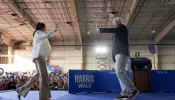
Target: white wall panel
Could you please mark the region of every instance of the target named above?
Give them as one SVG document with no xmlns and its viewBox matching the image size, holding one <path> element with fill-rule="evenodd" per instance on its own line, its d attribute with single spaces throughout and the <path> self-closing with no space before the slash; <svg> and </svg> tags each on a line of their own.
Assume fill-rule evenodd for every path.
<svg viewBox="0 0 175 100">
<path fill-rule="evenodd" d="M 159 65 L 160 69 L 165 70 L 175 70 L 175 45 L 160 45 L 158 46 L 159 52 Z M 173 39 L 164 39 L 160 41 L 160 44 L 175 44 L 175 40 Z"/>
<path fill-rule="evenodd" d="M 81 50 L 77 50 L 76 51 L 75 46 L 57 46 L 59 45 L 63 45 L 63 42 L 58 42 L 52 41 L 51 43 L 56 46 L 52 46 L 52 52 L 50 58 L 50 64 L 60 64 L 64 66 L 64 71 L 68 71 L 68 69 L 81 69 L 81 65 L 82 61 L 83 61 L 85 69 L 92 70 L 97 70 L 97 66 L 98 66 L 96 57 L 95 48 L 98 44 L 104 45 L 108 45 L 109 49 L 111 46 L 111 42 L 110 40 L 108 41 L 100 41 L 102 42 L 96 41 L 90 42 L 86 42 L 83 47 L 84 52 L 82 57 L 82 52 Z M 159 63 L 158 65 L 160 69 L 171 69 L 169 70 L 175 69 L 175 45 L 159 45 L 158 48 L 158 55 L 159 53 L 157 60 L 159 57 Z M 149 53 L 148 46 L 149 45 L 131 45 L 134 44 L 147 44 L 151 43 L 149 41 L 141 40 L 138 41 L 132 40 L 130 42 L 131 46 L 130 47 L 131 58 L 135 56 L 135 52 L 141 52 L 140 57 L 146 57 L 152 60 L 153 64 L 153 55 Z M 32 47 L 31 46 L 27 46 L 26 50 L 16 50 L 13 52 L 24 57 L 27 59 L 31 60 Z M 174 40 L 163 40 L 163 43 L 162 41 L 159 43 L 164 44 L 170 43 L 168 44 L 174 44 L 175 42 Z M 64 45 L 75 45 L 75 42 L 73 41 L 69 41 L 71 42 L 66 41 L 65 43 L 64 41 Z M 110 65 L 113 69 L 115 66 L 115 64 L 113 63 L 111 55 L 110 56 Z"/>
<path fill-rule="evenodd" d="M 63 71 L 66 72 L 70 69 L 81 69 L 82 57 L 82 52 L 81 50 L 77 50 L 76 51 L 75 46 L 58 46 L 61 45 L 75 45 L 74 42 L 75 41 L 64 41 L 64 44 L 63 41 L 51 41 L 51 44 L 55 46 L 52 46 L 52 50 L 51 54 L 49 58 L 49 64 L 52 65 L 58 65 L 58 64 L 63 66 Z M 32 50 L 32 46 L 28 46 L 27 45 L 26 50 L 14 50 L 14 54 L 18 54 L 19 55 L 25 59 L 31 60 Z"/>
<path fill-rule="evenodd" d="M 164 70 L 165 69 L 169 68 L 170 69 L 175 69 L 175 50 L 174 52 L 175 48 L 173 45 L 172 47 L 168 49 L 165 47 L 167 49 L 162 49 L 163 46 L 160 47 L 162 48 L 159 48 L 160 53 L 159 58 L 159 65 L 160 69 Z"/>
<path fill-rule="evenodd" d="M 86 69 L 91 70 L 95 70 L 99 68 L 97 68 L 98 64 L 97 65 L 98 60 L 96 59 L 96 55 L 93 50 L 92 48 L 92 50 L 88 50 L 84 56 L 86 57 L 86 61 L 84 62 L 88 63 L 86 65 Z M 131 50 L 131 57 L 135 57 L 135 52 L 140 52 L 140 54 L 141 52 L 140 57 L 146 57 L 152 60 L 152 63 L 154 63 L 153 60 L 154 62 L 154 58 L 152 54 L 150 54 L 147 46 L 145 46 L 145 49 L 133 48 L 129 49 Z M 111 64 L 110 62 L 111 69 L 112 68 L 116 67 L 115 66 L 115 64 L 112 60 L 112 56 L 111 55 L 109 56 Z"/>
<path fill-rule="evenodd" d="M 94 46 L 83 47 L 84 52 L 83 56 L 85 60 L 84 63 L 84 64 L 86 68 L 86 69 L 91 70 L 98 70 L 97 66 L 98 66 L 97 62 L 100 61 L 96 59 L 96 54 L 94 48 L 95 50 L 95 45 L 97 45 L 98 46 L 97 44 L 101 42 L 95 41 L 92 42 L 89 42 L 85 44 L 88 45 L 94 45 Z M 151 43 L 149 41 L 141 40 L 138 41 L 132 40 L 130 42 L 131 46 L 130 47 L 130 53 L 131 57 L 135 57 L 135 52 L 140 52 L 140 57 L 146 57 L 152 60 L 152 65 L 153 67 L 154 59 L 153 55 L 149 52 L 148 45 L 134 45 L 137 44 L 147 44 Z M 108 68 L 105 69 L 109 69 L 109 67 L 114 68 L 115 68 L 115 64 L 112 60 L 112 58 L 111 53 L 109 57 L 110 61 L 110 67 L 108 62 L 107 66 L 108 64 Z M 102 42 L 108 45 L 108 48 L 111 48 L 111 41 L 104 41 Z M 156 63 L 159 63 L 157 62 L 158 60 L 157 54 L 155 55 L 156 59 Z"/>
<path fill-rule="evenodd" d="M 165 64 L 167 63 L 162 63 L 158 65 L 162 66 L 160 68 L 160 70 L 175 70 L 175 64 L 171 63 Z"/>
</svg>

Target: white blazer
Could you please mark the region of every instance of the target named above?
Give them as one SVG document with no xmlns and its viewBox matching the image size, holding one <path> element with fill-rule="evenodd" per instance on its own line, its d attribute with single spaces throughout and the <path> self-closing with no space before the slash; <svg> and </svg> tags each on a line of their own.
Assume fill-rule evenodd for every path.
<svg viewBox="0 0 175 100">
<path fill-rule="evenodd" d="M 55 28 L 54 30 L 50 31 L 52 32 L 46 33 L 40 30 L 36 31 L 34 37 L 33 44 L 32 57 L 32 61 L 36 58 L 40 57 L 41 56 L 46 58 L 47 61 L 49 55 L 50 55 L 51 50 L 51 46 L 48 40 L 48 38 L 49 38 L 54 34 L 55 34 L 57 30 Z"/>
</svg>

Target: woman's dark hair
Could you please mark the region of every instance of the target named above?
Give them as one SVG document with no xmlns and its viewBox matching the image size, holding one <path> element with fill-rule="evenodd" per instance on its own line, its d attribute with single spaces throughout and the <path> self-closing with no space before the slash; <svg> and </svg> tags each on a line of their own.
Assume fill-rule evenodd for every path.
<svg viewBox="0 0 175 100">
<path fill-rule="evenodd" d="M 36 25 L 35 30 L 33 34 L 33 38 L 34 36 L 36 32 L 36 31 L 45 29 L 45 24 L 40 22 L 39 21 Z"/>
</svg>

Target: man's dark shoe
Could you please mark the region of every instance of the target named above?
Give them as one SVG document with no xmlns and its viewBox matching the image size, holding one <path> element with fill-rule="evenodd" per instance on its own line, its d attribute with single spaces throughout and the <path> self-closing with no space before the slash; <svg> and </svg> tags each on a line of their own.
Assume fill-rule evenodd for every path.
<svg viewBox="0 0 175 100">
<path fill-rule="evenodd" d="M 120 99 L 123 98 L 128 98 L 130 96 L 126 96 L 121 95 L 114 97 L 114 100 Z"/>
</svg>

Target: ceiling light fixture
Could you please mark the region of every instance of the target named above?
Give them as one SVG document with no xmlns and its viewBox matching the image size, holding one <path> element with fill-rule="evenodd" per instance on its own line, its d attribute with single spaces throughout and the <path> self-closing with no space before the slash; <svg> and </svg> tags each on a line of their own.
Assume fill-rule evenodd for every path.
<svg viewBox="0 0 175 100">
<path fill-rule="evenodd" d="M 93 21 L 89 21 L 89 23 L 93 23 Z"/>
<path fill-rule="evenodd" d="M 18 25 L 20 25 L 21 26 L 25 24 L 22 23 Z"/>
<path fill-rule="evenodd" d="M 66 22 L 66 24 L 72 26 L 72 23 L 70 22 Z"/>
<path fill-rule="evenodd" d="M 17 16 L 19 14 L 15 13 L 10 14 L 13 16 Z"/>
<path fill-rule="evenodd" d="M 25 3 L 23 1 L 19 1 L 19 3 Z"/>
<path fill-rule="evenodd" d="M 44 1 L 44 3 L 53 3 L 50 1 Z"/>
<path fill-rule="evenodd" d="M 155 33 L 155 29 L 153 25 L 152 29 L 152 33 Z"/>
<path fill-rule="evenodd" d="M 96 53 L 100 54 L 104 54 L 108 52 L 108 48 L 104 46 L 99 46 L 101 47 L 96 47 L 95 50 Z"/>
<path fill-rule="evenodd" d="M 25 25 L 25 23 L 21 23 L 19 24 L 20 26 Z"/>
<path fill-rule="evenodd" d="M 71 22 L 66 22 L 67 24 L 71 24 Z"/>
<path fill-rule="evenodd" d="M 116 11 L 114 11 L 109 13 L 114 14 L 119 13 Z"/>
</svg>

